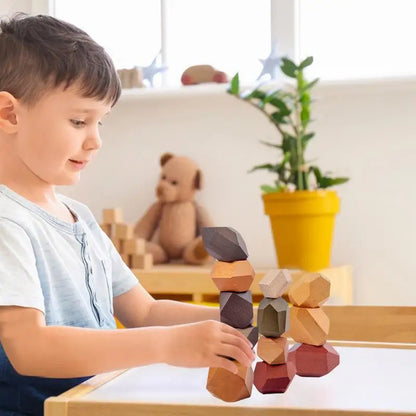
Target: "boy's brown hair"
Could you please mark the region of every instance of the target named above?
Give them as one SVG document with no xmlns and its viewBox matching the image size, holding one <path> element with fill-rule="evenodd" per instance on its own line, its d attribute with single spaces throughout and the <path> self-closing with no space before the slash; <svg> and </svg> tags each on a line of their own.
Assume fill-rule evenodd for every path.
<svg viewBox="0 0 416 416">
<path fill-rule="evenodd" d="M 101 46 L 91 39 L 88 34 L 71 24 L 46 15 L 30 16 L 20 13 L 9 19 L 0 19 L 0 91 L 6 91 L 27 105 L 33 105 L 48 90 L 61 86 L 67 88 L 76 83 L 80 86 L 82 95 L 110 102 L 114 105 L 117 101 L 121 92 L 120 82 L 112 60 Z"/>
</svg>

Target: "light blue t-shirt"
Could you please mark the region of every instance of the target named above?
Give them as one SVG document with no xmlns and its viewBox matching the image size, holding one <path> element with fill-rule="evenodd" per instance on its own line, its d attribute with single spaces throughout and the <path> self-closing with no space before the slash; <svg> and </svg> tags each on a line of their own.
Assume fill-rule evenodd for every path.
<svg viewBox="0 0 416 416">
<path fill-rule="evenodd" d="M 46 325 L 55 325 L 103 329 L 115 329 L 116 325 L 113 316 L 113 297 L 123 294 L 138 284 L 137 279 L 121 258 L 111 241 L 102 230 L 90 211 L 85 205 L 62 195 L 57 196 L 71 211 L 78 221 L 70 223 L 55 217 L 40 207 L 16 193 L 4 185 L 0 185 L 0 306 L 9 305 L 36 308 L 44 313 Z M 43 400 L 52 395 L 57 395 L 81 382 L 87 378 L 65 379 L 54 379 L 21 376 L 14 371 L 0 343 L 0 415 L 42 415 L 43 407 Z"/>
</svg>

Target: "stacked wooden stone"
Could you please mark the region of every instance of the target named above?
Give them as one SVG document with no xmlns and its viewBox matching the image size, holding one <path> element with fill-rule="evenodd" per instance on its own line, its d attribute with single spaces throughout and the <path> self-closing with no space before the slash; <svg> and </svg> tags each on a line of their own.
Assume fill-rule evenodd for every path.
<svg viewBox="0 0 416 416">
<path fill-rule="evenodd" d="M 202 231 L 202 236 L 205 247 L 209 254 L 217 260 L 212 269 L 211 277 L 220 291 L 220 317 L 221 321 L 239 330 L 249 339 L 253 346 L 257 343 L 258 336 L 257 328 L 252 326 L 253 314 L 252 295 L 249 289 L 254 279 L 255 271 L 247 259 L 248 255 L 246 245 L 240 234 L 234 229 L 227 227 L 204 227 Z M 237 375 L 222 368 L 210 368 L 207 381 L 207 390 L 216 397 L 228 402 L 234 402 L 251 396 L 253 380 L 253 370 L 235 362 L 238 369 Z"/>
<path fill-rule="evenodd" d="M 289 360 L 295 364 L 296 368 L 296 374 L 300 376 L 319 377 L 328 373 L 339 364 L 339 355 L 335 349 L 326 342 L 328 337 L 329 329 L 329 318 L 320 306 L 330 296 L 330 282 L 326 277 L 319 273 L 310 273 L 302 276 L 289 288 L 288 295 L 289 299 L 292 304 L 290 315 L 290 335 L 297 343 L 289 350 Z"/>
<path fill-rule="evenodd" d="M 294 364 L 288 360 L 288 343 L 286 338 L 281 336 L 289 329 L 289 306 L 285 299 L 281 297 L 291 282 L 292 278 L 288 270 L 284 269 L 268 271 L 259 283 L 260 288 L 264 296 L 259 305 L 257 323 L 260 337 L 258 343 L 257 350 L 257 354 L 263 361 L 257 363 L 254 372 L 254 384 L 259 392 L 264 394 L 285 392 L 296 374 L 296 370 Z"/>
<path fill-rule="evenodd" d="M 133 225 L 124 223 L 121 208 L 116 208 L 112 209 L 103 209 L 103 220 L 100 225 L 103 230 L 111 240 L 127 266 L 131 268 L 148 269 L 152 267 L 153 263 L 153 256 L 149 253 L 145 253 L 145 240 L 136 238 L 134 236 L 134 232 Z"/>
</svg>

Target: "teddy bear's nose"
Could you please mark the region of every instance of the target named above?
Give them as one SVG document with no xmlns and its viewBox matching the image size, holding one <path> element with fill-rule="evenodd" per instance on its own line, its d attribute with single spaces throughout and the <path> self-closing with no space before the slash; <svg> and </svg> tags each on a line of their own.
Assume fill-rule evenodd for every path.
<svg viewBox="0 0 416 416">
<path fill-rule="evenodd" d="M 162 187 L 160 186 L 159 185 L 156 189 L 156 193 L 157 197 L 161 197 L 163 193 Z"/>
</svg>

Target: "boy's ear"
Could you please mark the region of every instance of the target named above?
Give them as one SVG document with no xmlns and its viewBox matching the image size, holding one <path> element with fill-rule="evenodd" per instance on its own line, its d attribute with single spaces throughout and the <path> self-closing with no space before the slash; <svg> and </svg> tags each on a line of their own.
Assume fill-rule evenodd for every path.
<svg viewBox="0 0 416 416">
<path fill-rule="evenodd" d="M 7 134 L 14 134 L 17 130 L 17 124 L 16 109 L 17 101 L 14 96 L 9 93 L 5 91 L 0 91 L 0 129 Z"/>
</svg>

